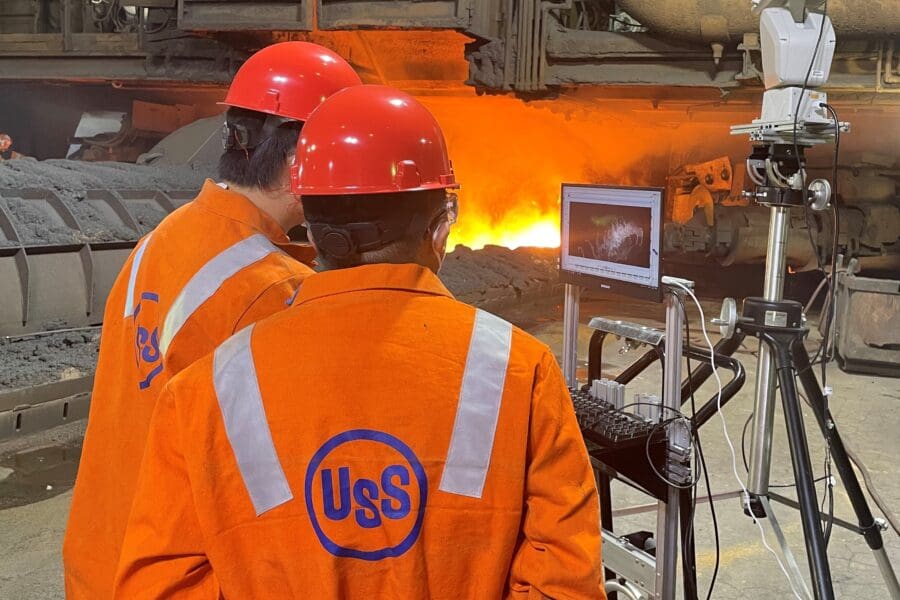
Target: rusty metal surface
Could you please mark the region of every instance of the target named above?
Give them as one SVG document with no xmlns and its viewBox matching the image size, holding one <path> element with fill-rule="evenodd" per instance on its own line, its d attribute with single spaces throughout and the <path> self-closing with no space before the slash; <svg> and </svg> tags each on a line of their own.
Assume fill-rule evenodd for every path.
<svg viewBox="0 0 900 600">
<path fill-rule="evenodd" d="M 196 30 L 240 31 L 257 30 L 301 31 L 313 29 L 314 0 L 296 0 L 237 2 L 226 0 L 179 0 L 178 5 L 177 21 L 180 29 L 191 31 Z"/>
<path fill-rule="evenodd" d="M 739 40 L 743 33 L 757 31 L 759 18 L 751 12 L 749 2 L 741 2 L 717 0 L 631 0 L 619 0 L 618 4 L 632 16 L 658 33 L 701 41 L 728 40 Z M 849 38 L 870 35 L 884 35 L 900 32 L 900 13 L 896 0 L 868 0 L 864 6 L 853 0 L 829 0 L 828 12 L 840 37 Z"/>
<path fill-rule="evenodd" d="M 859 372 L 900 377 L 900 281 L 896 280 L 861 277 L 841 273 L 838 278 L 838 311 L 836 321 L 836 346 L 838 362 L 842 369 L 849 372 Z"/>
</svg>

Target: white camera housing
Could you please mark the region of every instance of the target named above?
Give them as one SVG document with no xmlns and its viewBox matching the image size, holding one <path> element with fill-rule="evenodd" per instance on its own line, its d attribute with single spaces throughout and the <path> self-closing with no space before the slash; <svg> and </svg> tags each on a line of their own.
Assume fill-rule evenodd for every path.
<svg viewBox="0 0 900 600">
<path fill-rule="evenodd" d="M 835 49 L 836 39 L 834 29 L 829 18 L 818 13 L 808 12 L 803 23 L 796 23 L 787 8 L 771 7 L 762 11 L 760 22 L 760 38 L 765 89 L 792 86 L 803 86 L 811 62 L 813 67 L 810 71 L 807 87 L 813 88 L 822 86 L 827 82 Z M 825 22 L 817 52 L 816 47 L 824 18 Z"/>
</svg>

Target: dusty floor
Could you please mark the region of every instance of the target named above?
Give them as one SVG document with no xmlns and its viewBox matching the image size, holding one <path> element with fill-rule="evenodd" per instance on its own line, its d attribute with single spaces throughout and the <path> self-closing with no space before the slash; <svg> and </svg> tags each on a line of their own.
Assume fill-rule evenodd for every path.
<svg viewBox="0 0 900 600">
<path fill-rule="evenodd" d="M 70 486 L 84 423 L 74 423 L 43 434 L 0 444 L 0 495 L 10 500 L 0 511 L 0 598 L 47 599 L 63 598 L 59 550 L 71 496 Z M 831 365 L 828 378 L 835 391 L 831 406 L 841 432 L 867 465 L 884 499 L 895 512 L 900 508 L 900 479 L 897 475 L 896 457 L 900 448 L 900 392 L 897 380 L 846 374 Z M 720 568 L 713 598 L 791 598 L 787 584 L 773 557 L 762 547 L 756 526 L 742 512 L 738 499 L 730 498 L 715 502 L 721 538 Z M 880 600 L 888 598 L 871 555 L 860 536 L 835 527 L 829 550 L 837 598 Z M 714 494 L 738 490 L 721 419 L 713 418 L 701 432 Z M 737 356 L 747 366 L 749 383 L 723 411 L 724 421 L 737 452 L 737 472 L 743 476 L 740 455 L 741 430 L 751 410 L 755 342 L 748 342 Z M 558 350 L 561 343 L 560 307 L 532 304 L 503 313 Z M 696 514 L 696 536 L 698 547 L 698 575 L 704 596 L 716 560 L 708 505 L 699 503 Z M 583 305 L 582 321 L 593 315 L 613 316 L 648 323 L 662 318 L 662 307 L 594 301 Z M 772 482 L 783 483 L 792 481 L 780 410 L 777 417 Z M 776 504 L 776 512 L 804 572 L 802 534 L 797 512 Z M 618 519 L 617 532 L 654 528 L 655 514 L 647 512 Z M 648 499 L 624 487 L 614 488 L 613 500 L 615 509 L 647 504 Z M 613 371 L 628 362 L 637 352 L 619 353 L 620 343 L 609 341 L 605 350 Z M 651 371 L 630 387 L 628 392 L 658 390 L 658 372 Z M 839 485 L 836 496 L 835 514 L 852 521 L 850 506 Z M 900 567 L 900 539 L 890 531 L 885 533 L 890 558 Z M 821 473 L 822 444 L 818 435 L 811 436 L 814 466 Z M 694 343 L 700 342 L 696 311 L 691 310 Z M 698 401 L 708 398 L 715 390 L 709 383 L 699 392 Z M 580 333 L 582 357 L 590 330 L 583 326 Z M 718 313 L 718 302 L 705 302 L 707 313 Z M 776 544 L 771 531 L 766 527 L 768 543 Z"/>
</svg>

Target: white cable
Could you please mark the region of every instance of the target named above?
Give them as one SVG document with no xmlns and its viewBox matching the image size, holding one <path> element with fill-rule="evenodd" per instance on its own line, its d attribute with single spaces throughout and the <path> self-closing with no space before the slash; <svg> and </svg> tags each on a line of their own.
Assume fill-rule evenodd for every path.
<svg viewBox="0 0 900 600">
<path fill-rule="evenodd" d="M 738 473 L 735 448 L 730 437 L 722 410 L 721 400 L 722 396 L 722 383 L 714 361 L 715 351 L 714 346 L 707 332 L 704 312 L 699 301 L 692 290 L 678 281 L 673 279 L 668 282 L 684 290 L 691 298 L 699 311 L 701 328 L 704 337 L 710 351 L 710 362 L 717 387 L 717 413 L 721 420 L 723 432 L 731 454 L 732 462 L 732 470 L 735 478 L 742 491 L 742 498 L 748 513 L 758 528 L 763 546 L 771 553 L 788 581 L 795 598 L 803 600 L 803 596 L 797 591 L 789 574 L 777 553 L 767 542 L 764 530 L 760 522 L 754 515 L 749 505 L 749 492 Z"/>
</svg>

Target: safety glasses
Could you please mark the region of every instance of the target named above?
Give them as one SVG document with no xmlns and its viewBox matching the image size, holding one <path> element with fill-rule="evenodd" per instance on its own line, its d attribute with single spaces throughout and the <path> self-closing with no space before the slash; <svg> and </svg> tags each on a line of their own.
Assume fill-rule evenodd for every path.
<svg viewBox="0 0 900 600">
<path fill-rule="evenodd" d="M 446 192 L 446 199 L 445 210 L 449 224 L 452 225 L 457 222 L 459 211 L 459 207 L 458 194 L 451 192 Z"/>
</svg>

